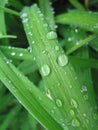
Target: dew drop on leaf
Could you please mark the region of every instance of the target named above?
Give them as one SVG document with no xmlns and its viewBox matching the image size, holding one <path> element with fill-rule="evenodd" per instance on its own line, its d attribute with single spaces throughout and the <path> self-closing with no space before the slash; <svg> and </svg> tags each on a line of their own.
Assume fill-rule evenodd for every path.
<svg viewBox="0 0 98 130">
<path fill-rule="evenodd" d="M 12 52 L 11 55 L 14 56 L 15 54 L 15 52 Z"/>
<path fill-rule="evenodd" d="M 58 56 L 58 65 L 64 67 L 62 66 L 66 66 L 68 63 L 68 57 L 64 54 L 62 54 Z"/>
<path fill-rule="evenodd" d="M 50 67 L 46 64 L 45 64 L 41 67 L 40 72 L 40 74 L 43 76 L 48 76 L 50 73 Z"/>
<path fill-rule="evenodd" d="M 23 56 L 23 53 L 20 53 L 19 56 Z"/>
<path fill-rule="evenodd" d="M 60 99 L 56 99 L 56 104 L 58 107 L 62 107 L 62 101 Z"/>
<path fill-rule="evenodd" d="M 50 40 L 55 39 L 57 38 L 57 36 L 56 32 L 52 31 L 51 31 L 49 32 L 48 32 L 46 36 L 47 38 L 48 39 L 52 39 Z"/>
<path fill-rule="evenodd" d="M 55 46 L 55 50 L 58 51 L 59 51 L 59 46 Z"/>
<path fill-rule="evenodd" d="M 70 111 L 70 115 L 73 117 L 75 114 L 74 110 L 71 109 Z"/>
<path fill-rule="evenodd" d="M 72 121 L 72 126 L 75 127 L 79 127 L 80 125 L 80 121 L 79 123 L 78 119 L 74 118 Z"/>
<path fill-rule="evenodd" d="M 79 107 L 78 106 L 77 102 L 73 99 L 71 99 L 71 106 L 75 108 Z"/>
</svg>

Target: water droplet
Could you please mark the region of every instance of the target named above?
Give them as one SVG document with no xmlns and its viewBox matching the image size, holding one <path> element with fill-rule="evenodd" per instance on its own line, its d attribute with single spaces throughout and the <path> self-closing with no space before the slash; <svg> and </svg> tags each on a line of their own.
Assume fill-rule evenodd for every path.
<svg viewBox="0 0 98 130">
<path fill-rule="evenodd" d="M 76 34 L 78 31 L 77 27 L 75 30 Z"/>
<path fill-rule="evenodd" d="M 68 40 L 69 42 L 72 41 L 72 37 L 69 37 Z"/>
<path fill-rule="evenodd" d="M 71 99 L 71 106 L 75 108 L 79 107 L 78 106 L 77 102 L 73 99 Z"/>
<path fill-rule="evenodd" d="M 84 84 L 81 89 L 82 94 L 83 92 L 87 92 L 87 88 Z"/>
<path fill-rule="evenodd" d="M 36 41 L 32 41 L 32 44 L 36 43 L 34 42 Z"/>
<path fill-rule="evenodd" d="M 48 32 L 46 36 L 47 38 L 48 39 L 52 39 L 50 40 L 55 39 L 57 38 L 57 36 L 56 32 L 52 31 L 51 31 L 49 32 Z"/>
<path fill-rule="evenodd" d="M 59 46 L 55 46 L 55 50 L 58 51 L 59 51 Z"/>
<path fill-rule="evenodd" d="M 7 59 L 6 64 L 9 64 L 9 61 Z"/>
<path fill-rule="evenodd" d="M 19 56 L 23 56 L 23 53 L 20 53 Z"/>
<path fill-rule="evenodd" d="M 11 55 L 14 56 L 15 54 L 15 52 L 12 52 Z"/>
<path fill-rule="evenodd" d="M 46 89 L 46 94 L 49 99 L 53 100 L 49 89 L 47 91 Z"/>
<path fill-rule="evenodd" d="M 75 114 L 74 110 L 71 109 L 70 112 L 71 116 L 74 116 Z"/>
<path fill-rule="evenodd" d="M 54 114 L 54 110 L 51 110 L 50 113 L 52 116 Z"/>
<path fill-rule="evenodd" d="M 68 64 L 68 58 L 65 54 L 61 54 L 60 56 L 59 54 L 58 61 L 59 66 L 64 66 Z"/>
<path fill-rule="evenodd" d="M 88 100 L 88 95 L 83 95 L 84 100 Z"/>
<path fill-rule="evenodd" d="M 83 116 L 86 117 L 87 116 L 86 113 L 83 113 Z"/>
<path fill-rule="evenodd" d="M 30 32 L 28 32 L 28 35 L 32 36 L 32 33 Z"/>
<path fill-rule="evenodd" d="M 21 16 L 21 18 L 26 18 L 27 17 L 27 13 L 22 13 Z"/>
<path fill-rule="evenodd" d="M 41 67 L 40 72 L 42 76 L 48 76 L 50 73 L 50 67 L 46 64 L 45 64 Z"/>
<path fill-rule="evenodd" d="M 60 99 L 56 99 L 56 104 L 58 107 L 62 107 L 62 101 Z"/>
<path fill-rule="evenodd" d="M 24 23 L 28 22 L 28 18 L 25 18 L 21 21 Z"/>
<path fill-rule="evenodd" d="M 75 127 L 79 127 L 80 125 L 80 121 L 79 123 L 78 119 L 74 118 L 72 121 L 72 126 Z"/>
</svg>

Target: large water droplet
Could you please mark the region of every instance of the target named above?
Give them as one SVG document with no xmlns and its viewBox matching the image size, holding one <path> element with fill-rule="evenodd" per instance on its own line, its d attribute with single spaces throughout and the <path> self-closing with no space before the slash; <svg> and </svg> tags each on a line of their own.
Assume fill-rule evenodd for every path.
<svg viewBox="0 0 98 130">
<path fill-rule="evenodd" d="M 77 102 L 73 99 L 71 99 L 71 106 L 75 108 L 79 107 L 78 106 Z"/>
<path fill-rule="evenodd" d="M 41 67 L 40 72 L 42 76 L 48 76 L 50 73 L 50 67 L 46 64 L 45 64 Z"/>
<path fill-rule="evenodd" d="M 78 119 L 74 118 L 72 121 L 72 126 L 75 127 L 79 127 L 80 125 L 80 121 L 79 123 Z"/>
<path fill-rule="evenodd" d="M 62 107 L 62 101 L 60 99 L 56 99 L 56 104 L 58 107 Z"/>
<path fill-rule="evenodd" d="M 64 66 L 68 64 L 68 57 L 64 54 L 62 54 L 58 56 L 58 62 L 59 66 Z"/>
<path fill-rule="evenodd" d="M 49 32 L 48 32 L 46 36 L 47 38 L 48 39 L 52 39 L 50 40 L 55 39 L 57 38 L 57 36 L 56 32 L 52 31 L 51 31 Z"/>
</svg>

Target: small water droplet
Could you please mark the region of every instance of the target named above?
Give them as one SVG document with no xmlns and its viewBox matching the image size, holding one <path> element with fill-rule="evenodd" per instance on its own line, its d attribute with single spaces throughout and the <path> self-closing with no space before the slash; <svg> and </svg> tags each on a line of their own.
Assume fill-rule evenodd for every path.
<svg viewBox="0 0 98 130">
<path fill-rule="evenodd" d="M 49 99 L 52 100 L 53 100 L 49 89 L 47 91 L 46 89 L 46 94 Z"/>
<path fill-rule="evenodd" d="M 69 42 L 72 41 L 72 37 L 69 37 L 68 40 Z"/>
<path fill-rule="evenodd" d="M 75 30 L 76 34 L 78 31 L 77 27 Z"/>
<path fill-rule="evenodd" d="M 62 101 L 60 99 L 56 99 L 56 104 L 58 107 L 62 107 Z"/>
<path fill-rule="evenodd" d="M 9 64 L 9 61 L 7 59 L 6 64 Z"/>
<path fill-rule="evenodd" d="M 82 94 L 83 92 L 87 92 L 87 88 L 84 84 L 81 89 Z"/>
<path fill-rule="evenodd" d="M 15 56 L 15 52 L 12 52 L 11 55 L 14 56 Z"/>
<path fill-rule="evenodd" d="M 32 36 L 32 32 L 28 32 L 28 35 Z"/>
<path fill-rule="evenodd" d="M 23 56 L 23 53 L 20 53 L 19 56 Z"/>
<path fill-rule="evenodd" d="M 80 121 L 79 123 L 78 119 L 74 118 L 72 121 L 72 126 L 75 127 L 79 127 L 80 125 Z"/>
<path fill-rule="evenodd" d="M 56 32 L 52 31 L 51 31 L 49 32 L 48 32 L 46 36 L 47 38 L 48 39 L 52 39 L 50 40 L 55 39 L 57 38 L 57 36 Z"/>
<path fill-rule="evenodd" d="M 26 18 L 27 17 L 27 13 L 22 13 L 21 16 L 21 18 Z"/>
<path fill-rule="evenodd" d="M 32 44 L 36 43 L 34 42 L 36 41 L 32 41 Z"/>
<path fill-rule="evenodd" d="M 50 73 L 50 67 L 46 64 L 45 64 L 41 67 L 40 72 L 42 76 L 48 76 Z"/>
<path fill-rule="evenodd" d="M 58 62 L 59 66 L 63 66 L 62 67 L 67 65 L 68 63 L 68 57 L 64 54 L 62 54 L 58 56 Z"/>
<path fill-rule="evenodd" d="M 54 114 L 54 110 L 51 110 L 50 113 L 52 116 Z"/>
<path fill-rule="evenodd" d="M 73 99 L 71 99 L 71 106 L 75 108 L 79 107 L 78 106 L 77 102 Z"/>
<path fill-rule="evenodd" d="M 59 46 L 55 46 L 55 50 L 58 51 L 59 51 Z"/>
<path fill-rule="evenodd" d="M 83 95 L 84 100 L 88 100 L 88 95 Z"/>
<path fill-rule="evenodd" d="M 21 21 L 24 23 L 28 22 L 28 18 L 25 18 Z"/>
<path fill-rule="evenodd" d="M 86 113 L 83 113 L 83 116 L 86 117 L 87 116 Z"/>
<path fill-rule="evenodd" d="M 71 109 L 70 112 L 71 116 L 74 116 L 75 114 L 74 110 Z"/>
</svg>

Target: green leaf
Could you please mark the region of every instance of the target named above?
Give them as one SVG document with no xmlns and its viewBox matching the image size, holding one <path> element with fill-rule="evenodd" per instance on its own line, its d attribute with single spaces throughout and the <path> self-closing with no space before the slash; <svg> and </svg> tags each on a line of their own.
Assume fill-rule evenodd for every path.
<svg viewBox="0 0 98 130">
<path fill-rule="evenodd" d="M 94 107 L 92 108 L 92 106 L 96 106 L 96 103 L 94 98 L 91 99 L 93 100 L 85 100 L 85 98 L 83 98 L 83 95 L 80 90 L 83 85 L 79 80 L 78 75 L 75 71 L 67 56 L 66 54 L 65 56 L 63 49 L 59 46 L 57 38 L 57 34 L 48 27 L 45 27 L 42 25 L 47 24 L 45 20 L 43 15 L 41 15 L 40 10 L 37 6 L 36 4 L 30 7 L 25 7 L 22 12 L 21 16 L 25 31 L 27 37 L 30 45 L 33 51 L 32 52 L 34 56 L 35 54 L 35 60 L 39 68 L 40 73 L 42 77 L 42 79 L 43 83 L 46 88 L 45 94 L 46 92 L 49 99 L 50 98 L 55 103 L 58 108 L 60 113 L 61 113 L 61 118 L 57 119 L 60 123 L 62 125 L 63 129 L 80 130 L 87 129 L 93 129 L 96 125 L 97 127 L 97 120 L 92 119 L 92 114 L 96 111 Z M 88 119 L 87 119 L 81 114 L 86 113 Z M 90 108 L 88 111 L 88 107 L 94 109 L 91 112 Z M 94 124 L 93 126 L 89 124 Z M 55 114 L 54 117 L 55 119 Z"/>
<path fill-rule="evenodd" d="M 98 13 L 97 12 L 93 12 L 89 11 L 91 12 L 83 11 L 70 11 L 70 12 L 58 15 L 57 17 L 56 15 L 55 21 L 56 19 L 56 23 L 63 24 L 67 24 L 82 28 L 88 31 L 89 31 L 93 32 L 98 33 Z"/>
<path fill-rule="evenodd" d="M 32 83 L 23 75 L 10 63 L 6 64 L 7 60 L 5 56 L 0 51 L 0 79 L 5 85 L 13 94 L 18 100 L 29 112 L 32 115 L 46 128 L 50 130 L 53 128 L 55 130 L 62 130 L 62 128 L 55 120 L 51 117 L 53 115 L 50 115 L 51 111 L 55 106 L 55 104 L 48 99 L 42 92 L 40 92 L 36 86 Z M 58 109 L 53 110 L 55 111 L 56 116 L 60 118 L 58 111 Z"/>
</svg>

